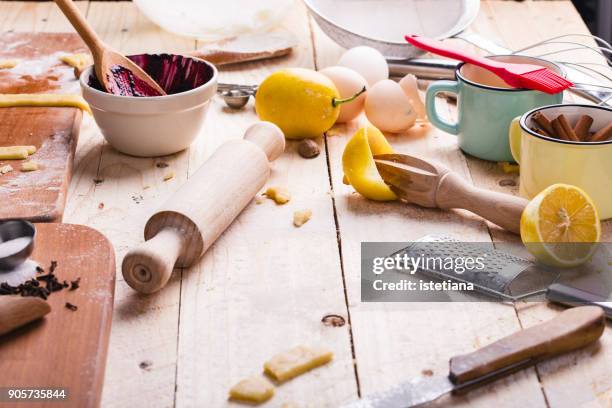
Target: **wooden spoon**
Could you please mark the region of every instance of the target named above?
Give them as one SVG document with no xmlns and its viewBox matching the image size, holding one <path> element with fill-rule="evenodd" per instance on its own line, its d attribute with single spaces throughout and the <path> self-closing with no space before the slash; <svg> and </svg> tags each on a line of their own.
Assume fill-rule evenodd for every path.
<svg viewBox="0 0 612 408">
<path fill-rule="evenodd" d="M 447 209 L 455 208 L 468 210 L 516 234 L 520 234 L 520 221 L 521 215 L 528 202 L 526 199 L 512 195 L 475 187 L 467 182 L 456 173 L 438 163 L 431 162 L 412 156 L 401 154 L 386 154 L 374 156 L 377 169 L 380 175 L 401 200 L 416 204 L 425 207 Z"/>
<path fill-rule="evenodd" d="M 89 48 L 93 56 L 96 76 L 106 91 L 114 94 L 130 96 L 155 96 L 166 95 L 165 91 L 142 69 L 136 64 L 124 56 L 108 47 L 98 36 L 82 15 L 72 0 L 55 0 L 56 3 Z"/>
</svg>

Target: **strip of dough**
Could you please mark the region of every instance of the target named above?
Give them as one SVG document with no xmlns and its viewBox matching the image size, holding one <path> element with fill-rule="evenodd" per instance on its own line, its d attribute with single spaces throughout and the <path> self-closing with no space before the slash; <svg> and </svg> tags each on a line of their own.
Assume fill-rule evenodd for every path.
<svg viewBox="0 0 612 408">
<path fill-rule="evenodd" d="M 61 56 L 60 59 L 62 62 L 74 68 L 81 70 L 86 67 L 92 64 L 89 54 L 83 53 L 76 53 L 78 54 L 73 54 Z"/>
<path fill-rule="evenodd" d="M 91 110 L 88 104 L 80 95 L 72 94 L 0 94 L 0 108 L 9 107 L 71 107 L 78 108 L 91 114 Z"/>
<path fill-rule="evenodd" d="M 21 164 L 21 171 L 24 172 L 28 172 L 35 171 L 39 169 L 39 166 L 37 162 L 33 161 L 28 161 Z"/>
<path fill-rule="evenodd" d="M 274 394 L 274 388 L 272 384 L 260 375 L 255 375 L 239 382 L 230 389 L 229 395 L 230 399 L 240 401 L 255 403 L 257 404 L 262 403 L 270 399 Z"/>
<path fill-rule="evenodd" d="M 0 147 L 0 160 L 18 160 L 27 158 L 29 154 L 27 148 L 24 146 L 10 146 L 6 147 Z"/>
<path fill-rule="evenodd" d="M 312 348 L 304 346 L 298 346 L 292 349 L 274 356 L 264 364 L 264 372 L 278 382 L 284 382 L 317 367 L 327 363 L 333 359 L 333 353 L 323 348 Z"/>
<path fill-rule="evenodd" d="M 13 68 L 19 64 L 20 60 L 16 59 L 9 59 L 5 60 L 0 60 L 0 69 L 9 69 Z"/>
</svg>

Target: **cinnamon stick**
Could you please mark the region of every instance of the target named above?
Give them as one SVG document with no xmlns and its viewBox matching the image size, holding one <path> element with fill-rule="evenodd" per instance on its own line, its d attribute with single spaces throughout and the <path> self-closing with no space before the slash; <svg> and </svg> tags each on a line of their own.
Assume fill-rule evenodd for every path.
<svg viewBox="0 0 612 408">
<path fill-rule="evenodd" d="M 593 123 L 593 118 L 588 115 L 582 115 L 577 122 L 574 128 L 574 132 L 578 138 L 582 141 L 587 141 L 590 135 L 589 130 Z"/>
<path fill-rule="evenodd" d="M 601 129 L 594 134 L 590 141 L 592 142 L 596 142 L 608 140 L 608 139 L 612 138 L 612 122 L 606 126 Z"/>
<path fill-rule="evenodd" d="M 560 117 L 556 117 L 551 123 L 552 127 L 553 127 L 554 133 L 552 137 L 555 137 L 561 140 L 570 140 L 568 135 L 565 132 L 565 130 L 560 121 Z"/>
<path fill-rule="evenodd" d="M 569 140 L 574 141 L 580 141 L 570 124 L 565 115 L 561 114 L 557 118 Z"/>
<path fill-rule="evenodd" d="M 555 137 L 555 132 L 552 125 L 550 120 L 546 117 L 546 115 L 539 111 L 533 115 L 533 119 L 547 135 L 551 137 Z"/>
</svg>

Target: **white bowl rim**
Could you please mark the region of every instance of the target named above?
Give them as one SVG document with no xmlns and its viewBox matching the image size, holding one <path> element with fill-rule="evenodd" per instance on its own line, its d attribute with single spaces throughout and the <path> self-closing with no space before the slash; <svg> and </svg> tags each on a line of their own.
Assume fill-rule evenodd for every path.
<svg viewBox="0 0 612 408">
<path fill-rule="evenodd" d="M 93 65 L 86 68 L 81 74 L 79 78 L 82 87 L 95 95 L 108 100 L 115 99 L 126 101 L 148 101 L 152 100 L 159 101 L 179 98 L 183 97 L 204 91 L 208 88 L 216 86 L 218 78 L 218 71 L 215 65 L 203 59 L 187 56 L 183 57 L 193 59 L 206 63 L 213 71 L 213 75 L 208 81 L 201 85 L 190 90 L 174 94 L 144 97 L 117 95 L 98 90 L 89 85 L 88 80 L 94 67 Z M 170 54 L 173 55 L 181 55 L 179 54 Z"/>
</svg>

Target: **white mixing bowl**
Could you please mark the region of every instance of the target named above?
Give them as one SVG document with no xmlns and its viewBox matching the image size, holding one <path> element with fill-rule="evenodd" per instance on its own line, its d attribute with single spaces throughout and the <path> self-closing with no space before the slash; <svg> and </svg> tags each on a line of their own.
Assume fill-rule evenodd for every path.
<svg viewBox="0 0 612 408">
<path fill-rule="evenodd" d="M 212 77 L 205 83 L 198 87 L 184 92 L 158 97 L 137 97 L 113 95 L 96 89 L 89 85 L 90 78 L 93 74 L 93 67 L 86 69 L 79 78 L 84 98 L 90 105 L 94 118 L 106 140 L 118 151 L 134 156 L 151 157 L 168 155 L 186 149 L 201 132 L 211 99 L 216 93 L 218 72 L 212 64 L 207 64 L 212 67 Z"/>
</svg>

